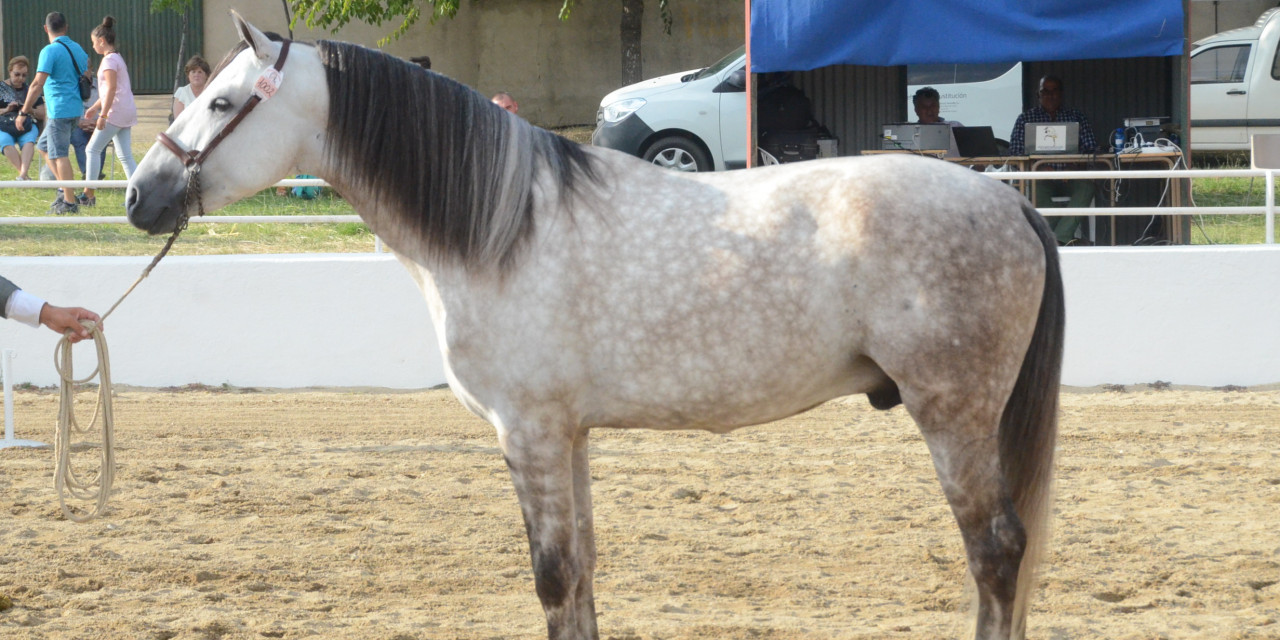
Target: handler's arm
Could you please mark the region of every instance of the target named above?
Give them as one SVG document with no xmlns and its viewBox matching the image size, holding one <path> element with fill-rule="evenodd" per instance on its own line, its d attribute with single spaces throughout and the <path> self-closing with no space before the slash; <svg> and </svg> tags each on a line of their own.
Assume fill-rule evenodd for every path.
<svg viewBox="0 0 1280 640">
<path fill-rule="evenodd" d="M 59 307 L 45 303 L 41 309 L 39 316 L 39 322 L 59 334 L 70 332 L 70 342 L 75 343 L 85 339 L 92 339 L 92 333 L 80 324 L 80 320 L 89 320 L 100 324 L 100 319 L 97 314 L 84 308 L 74 307 Z"/>
<path fill-rule="evenodd" d="M 74 343 L 84 339 L 92 338 L 92 334 L 80 324 L 80 320 L 90 320 L 96 323 L 101 323 L 100 317 L 92 311 L 77 307 L 58 307 L 50 304 L 37 297 L 22 290 L 6 278 L 0 275 L 0 317 L 17 320 L 35 328 L 42 324 L 60 335 L 71 331 L 70 341 Z"/>
</svg>

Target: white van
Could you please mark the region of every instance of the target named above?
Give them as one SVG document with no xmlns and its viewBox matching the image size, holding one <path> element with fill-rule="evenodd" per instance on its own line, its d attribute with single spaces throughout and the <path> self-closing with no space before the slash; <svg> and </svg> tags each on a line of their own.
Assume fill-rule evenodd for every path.
<svg viewBox="0 0 1280 640">
<path fill-rule="evenodd" d="M 1250 146 L 1250 135 L 1261 133 L 1280 133 L 1280 53 L 1276 44 L 1280 41 L 1280 8 L 1265 11 L 1252 26 L 1226 31 L 1195 42 L 1190 55 L 1190 141 L 1193 149 L 1210 151 L 1247 150 Z"/>
<path fill-rule="evenodd" d="M 591 144 L 627 152 L 664 167 L 686 171 L 702 171 L 744 168 L 747 160 L 745 70 L 745 47 L 739 47 L 708 68 L 667 75 L 624 87 L 605 96 L 598 110 Z M 914 65 L 908 69 L 909 80 L 927 81 L 907 87 L 911 93 L 922 86 L 934 86 L 941 94 L 941 116 L 971 126 L 992 126 L 997 136 L 1007 135 L 1021 111 L 1022 65 L 1015 62 L 990 65 Z"/>
<path fill-rule="evenodd" d="M 615 149 L 638 156 L 661 166 L 684 171 L 705 171 L 744 168 L 747 161 L 745 71 L 745 47 L 739 47 L 709 67 L 663 76 L 621 88 L 609 94 L 601 101 L 592 138 L 593 145 Z"/>
</svg>

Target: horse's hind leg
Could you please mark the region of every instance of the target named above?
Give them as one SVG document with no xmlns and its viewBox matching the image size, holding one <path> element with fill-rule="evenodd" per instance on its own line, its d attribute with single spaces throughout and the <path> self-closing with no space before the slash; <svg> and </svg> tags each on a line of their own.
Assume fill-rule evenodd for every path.
<svg viewBox="0 0 1280 640">
<path fill-rule="evenodd" d="M 1013 632 L 1013 617 L 1020 565 L 1026 546 L 1026 534 L 1002 478 L 997 433 L 1003 406 L 976 390 L 971 394 L 924 394 L 903 388 L 904 403 L 919 424 L 928 445 L 941 485 L 961 531 L 971 572 L 978 591 L 977 626 L 975 636 L 978 640 L 1008 640 Z"/>
<path fill-rule="evenodd" d="M 594 640 L 598 638 L 592 596 L 592 572 L 596 564 L 589 494 L 589 473 L 586 469 L 586 434 L 571 435 L 559 430 L 545 430 L 533 425 L 521 425 L 507 431 L 501 442 L 521 507 L 529 540 L 536 591 L 546 614 L 549 638 L 553 640 Z M 577 487 L 579 479 L 585 480 L 585 486 Z"/>
</svg>

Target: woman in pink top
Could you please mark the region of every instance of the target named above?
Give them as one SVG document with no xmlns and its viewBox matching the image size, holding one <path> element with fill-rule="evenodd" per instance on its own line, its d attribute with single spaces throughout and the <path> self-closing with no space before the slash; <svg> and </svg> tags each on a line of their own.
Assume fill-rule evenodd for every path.
<svg viewBox="0 0 1280 640">
<path fill-rule="evenodd" d="M 126 65 L 123 59 L 116 50 L 114 25 L 116 20 L 109 15 L 90 33 L 94 51 L 103 56 L 98 72 L 99 99 L 86 109 L 85 118 L 96 121 L 94 131 L 86 149 L 89 156 L 86 177 L 99 175 L 102 154 L 109 142 L 114 139 L 116 154 L 124 167 L 126 177 L 131 176 L 137 166 L 131 150 L 131 127 L 137 124 L 137 110 Z M 78 200 L 81 206 L 94 206 L 96 202 L 95 190 L 87 188 Z"/>
</svg>

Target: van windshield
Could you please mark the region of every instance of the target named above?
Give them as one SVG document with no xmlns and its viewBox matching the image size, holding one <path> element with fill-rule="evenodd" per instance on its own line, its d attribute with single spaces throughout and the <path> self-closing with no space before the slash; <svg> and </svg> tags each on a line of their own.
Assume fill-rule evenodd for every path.
<svg viewBox="0 0 1280 640">
<path fill-rule="evenodd" d="M 745 51 L 745 45 L 737 48 L 712 65 L 698 72 L 692 79 L 699 80 L 716 74 L 743 56 Z"/>
</svg>

